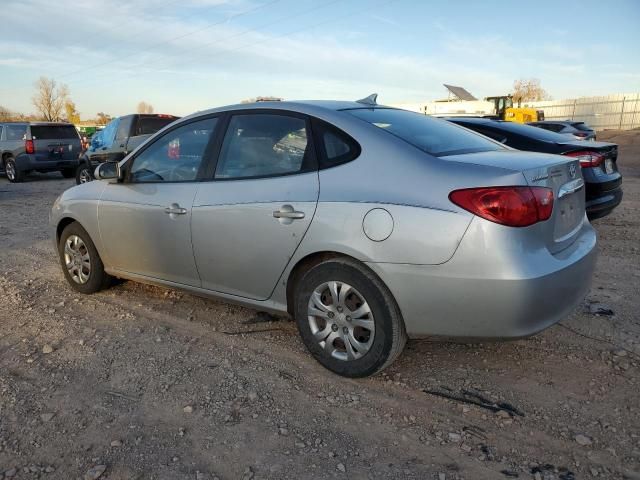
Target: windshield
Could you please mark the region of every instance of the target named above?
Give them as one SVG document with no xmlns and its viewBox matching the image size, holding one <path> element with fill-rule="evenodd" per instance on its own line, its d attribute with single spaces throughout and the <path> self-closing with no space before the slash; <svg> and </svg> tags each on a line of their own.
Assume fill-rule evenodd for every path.
<svg viewBox="0 0 640 480">
<path fill-rule="evenodd" d="M 460 128 L 444 120 L 413 112 L 403 110 L 384 108 L 364 108 L 344 111 L 371 124 L 385 131 L 434 156 L 443 156 L 457 154 L 501 150 L 506 148 L 499 144 L 475 133 Z"/>
<path fill-rule="evenodd" d="M 47 125 L 45 126 L 31 126 L 31 134 L 33 139 L 45 140 L 64 139 L 79 139 L 79 134 L 73 125 Z"/>
</svg>

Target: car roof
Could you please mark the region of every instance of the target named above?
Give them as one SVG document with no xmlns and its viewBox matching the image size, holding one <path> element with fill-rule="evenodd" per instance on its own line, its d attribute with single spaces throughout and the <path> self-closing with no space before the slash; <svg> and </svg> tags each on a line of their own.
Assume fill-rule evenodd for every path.
<svg viewBox="0 0 640 480">
<path fill-rule="evenodd" d="M 183 118 L 187 118 L 213 113 L 236 110 L 259 109 L 289 110 L 294 112 L 307 113 L 311 110 L 322 111 L 337 111 L 353 109 L 376 108 L 394 108 L 383 105 L 370 105 L 353 101 L 323 100 L 295 100 L 291 101 L 263 101 L 231 105 L 200 111 Z"/>
</svg>

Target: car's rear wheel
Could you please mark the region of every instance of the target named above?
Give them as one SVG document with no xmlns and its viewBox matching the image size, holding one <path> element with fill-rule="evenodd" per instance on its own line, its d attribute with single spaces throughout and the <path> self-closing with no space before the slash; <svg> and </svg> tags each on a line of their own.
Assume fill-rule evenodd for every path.
<svg viewBox="0 0 640 480">
<path fill-rule="evenodd" d="M 24 181 L 24 172 L 19 170 L 14 159 L 10 157 L 5 160 L 5 172 L 7 177 L 10 182 L 15 183 L 19 183 Z"/>
<path fill-rule="evenodd" d="M 76 174 L 75 169 L 71 168 L 61 169 L 61 173 L 64 178 L 74 178 Z"/>
<path fill-rule="evenodd" d="M 402 351 L 407 339 L 403 321 L 398 307 L 390 292 L 376 275 L 358 262 L 347 258 L 333 258 L 317 264 L 304 274 L 294 289 L 294 315 L 303 341 L 310 352 L 319 363 L 337 374 L 349 377 L 363 377 L 375 374 L 390 365 Z"/>
<path fill-rule="evenodd" d="M 76 171 L 76 183 L 81 184 L 93 181 L 94 179 L 91 170 L 89 166 L 85 164 L 81 164 Z"/>
<path fill-rule="evenodd" d="M 58 247 L 60 260 L 65 277 L 72 288 L 81 293 L 90 294 L 108 287 L 111 281 L 111 276 L 106 273 L 101 259 L 89 235 L 79 223 L 74 222 L 65 227 L 61 235 Z"/>
</svg>

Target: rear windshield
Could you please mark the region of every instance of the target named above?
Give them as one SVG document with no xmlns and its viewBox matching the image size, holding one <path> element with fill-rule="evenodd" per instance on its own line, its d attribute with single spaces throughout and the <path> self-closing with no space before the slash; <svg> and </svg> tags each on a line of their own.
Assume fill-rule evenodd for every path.
<svg viewBox="0 0 640 480">
<path fill-rule="evenodd" d="M 576 122 L 571 124 L 573 125 L 572 126 L 577 129 L 581 131 L 584 131 L 589 132 L 593 130 L 587 125 L 583 122 Z"/>
<path fill-rule="evenodd" d="M 551 142 L 567 142 L 567 137 L 563 135 L 540 128 L 533 126 L 506 121 L 489 121 L 485 123 L 477 122 L 468 122 L 468 128 L 472 129 L 477 126 L 479 128 L 484 126 L 493 128 L 502 131 L 531 138 L 542 141 Z M 451 120 L 461 125 L 467 126 L 463 119 L 453 119 Z"/>
<path fill-rule="evenodd" d="M 46 126 L 31 126 L 31 135 L 33 139 L 47 140 L 62 139 L 79 139 L 79 134 L 73 125 L 48 125 Z"/>
<path fill-rule="evenodd" d="M 154 134 L 165 126 L 171 123 L 177 119 L 176 117 L 140 117 L 137 122 L 136 130 L 134 136 L 143 135 L 147 135 Z"/>
<path fill-rule="evenodd" d="M 438 119 L 421 114 L 403 110 L 379 108 L 345 110 L 346 112 L 398 137 L 412 145 L 434 156 L 442 156 L 465 153 L 501 150 L 505 148 L 501 145 L 477 134 L 461 129 L 444 120 Z"/>
</svg>

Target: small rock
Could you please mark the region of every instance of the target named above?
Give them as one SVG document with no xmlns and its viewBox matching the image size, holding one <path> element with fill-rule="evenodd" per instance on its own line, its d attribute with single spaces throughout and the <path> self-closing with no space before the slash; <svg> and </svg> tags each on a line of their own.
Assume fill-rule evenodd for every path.
<svg viewBox="0 0 640 480">
<path fill-rule="evenodd" d="M 42 349 L 42 353 L 44 354 L 48 354 L 53 353 L 54 349 L 50 344 L 45 344 Z"/>
<path fill-rule="evenodd" d="M 444 473 L 439 473 L 438 476 L 438 480 L 446 480 L 446 474 Z"/>
<path fill-rule="evenodd" d="M 252 391 L 250 391 L 247 396 L 247 399 L 248 397 L 249 401 L 253 402 L 258 399 L 258 395 L 256 392 Z"/>
<path fill-rule="evenodd" d="M 336 467 L 339 472 L 345 473 L 346 472 L 346 468 L 344 464 L 340 463 L 336 465 Z"/>
<path fill-rule="evenodd" d="M 14 477 L 17 473 L 17 469 L 16 468 L 12 468 L 10 469 L 5 471 L 4 474 L 4 475 L 6 478 L 10 478 Z"/>
<path fill-rule="evenodd" d="M 118 447 L 122 446 L 122 442 L 119 440 L 113 440 L 110 445 L 112 446 L 110 447 Z"/>
<path fill-rule="evenodd" d="M 106 470 L 106 465 L 96 465 L 88 470 L 85 474 L 84 476 L 84 480 L 96 480 L 102 476 L 102 475 Z"/>
<path fill-rule="evenodd" d="M 614 312 L 608 305 L 601 303 L 596 303 L 589 304 L 589 313 L 595 315 L 599 315 L 610 316 L 614 314 Z"/>
<path fill-rule="evenodd" d="M 504 419 L 508 419 L 512 417 L 511 416 L 507 411 L 504 410 L 500 410 L 495 413 L 495 415 L 496 417 Z"/>
<path fill-rule="evenodd" d="M 51 473 L 55 472 L 55 468 L 52 466 L 47 466 L 44 471 L 46 472 L 44 473 Z"/>
<path fill-rule="evenodd" d="M 189 405 L 183 408 L 184 413 L 188 413 L 189 414 L 193 412 L 193 407 Z"/>
<path fill-rule="evenodd" d="M 41 420 L 44 422 L 48 422 L 56 415 L 53 413 L 44 413 L 40 415 Z"/>
<path fill-rule="evenodd" d="M 283 436 L 287 436 L 289 433 L 288 429 L 284 428 L 279 428 L 279 434 Z"/>
<path fill-rule="evenodd" d="M 449 441 L 453 442 L 457 442 L 456 443 L 461 441 L 461 435 L 456 433 L 451 432 L 451 433 L 448 434 Z"/>
<path fill-rule="evenodd" d="M 620 357 L 626 357 L 628 352 L 627 351 L 623 349 L 620 349 L 613 352 L 614 355 Z"/>
<path fill-rule="evenodd" d="M 588 446 L 592 444 L 592 439 L 584 435 L 580 434 L 579 434 L 574 437 L 576 442 L 580 445 L 583 446 Z"/>
</svg>

